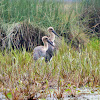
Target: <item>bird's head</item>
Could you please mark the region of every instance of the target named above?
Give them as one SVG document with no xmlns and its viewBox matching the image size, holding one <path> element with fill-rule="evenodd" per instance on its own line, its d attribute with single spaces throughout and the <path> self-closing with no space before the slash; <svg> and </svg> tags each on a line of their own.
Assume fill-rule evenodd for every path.
<svg viewBox="0 0 100 100">
<path fill-rule="evenodd" d="M 43 36 L 42 39 L 42 40 L 44 43 L 47 42 L 51 45 L 54 46 L 52 42 L 49 40 L 47 36 Z"/>
<path fill-rule="evenodd" d="M 48 32 L 52 34 L 52 33 L 59 37 L 59 35 L 55 32 L 53 27 L 49 27 L 48 30 Z"/>
</svg>

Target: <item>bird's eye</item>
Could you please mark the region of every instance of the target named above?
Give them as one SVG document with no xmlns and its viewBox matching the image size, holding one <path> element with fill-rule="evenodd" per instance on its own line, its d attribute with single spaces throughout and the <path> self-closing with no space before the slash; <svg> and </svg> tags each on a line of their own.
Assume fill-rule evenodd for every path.
<svg viewBox="0 0 100 100">
<path fill-rule="evenodd" d="M 50 30 L 52 30 L 51 28 Z"/>
</svg>

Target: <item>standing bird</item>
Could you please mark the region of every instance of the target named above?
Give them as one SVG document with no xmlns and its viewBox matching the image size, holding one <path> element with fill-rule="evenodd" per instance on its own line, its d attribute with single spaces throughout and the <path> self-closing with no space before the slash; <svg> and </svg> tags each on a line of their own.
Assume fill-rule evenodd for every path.
<svg viewBox="0 0 100 100">
<path fill-rule="evenodd" d="M 35 61 L 39 59 L 41 57 L 46 57 L 46 52 L 48 49 L 48 44 L 52 45 L 53 47 L 53 44 L 49 41 L 47 36 L 44 36 L 43 35 L 42 40 L 44 44 L 44 46 L 38 46 L 34 48 L 33 53 L 33 58 Z"/>
<path fill-rule="evenodd" d="M 49 39 L 50 41 L 50 43 L 51 41 L 54 46 L 50 46 L 52 45 L 48 44 L 48 50 L 46 51 L 46 55 L 45 62 L 51 61 L 50 60 L 54 54 L 54 51 L 55 47 L 54 49 L 55 43 L 54 44 L 55 36 L 56 34 L 59 38 L 59 35 L 54 31 L 53 27 L 49 27 L 48 30 L 48 31 L 50 35 Z"/>
</svg>

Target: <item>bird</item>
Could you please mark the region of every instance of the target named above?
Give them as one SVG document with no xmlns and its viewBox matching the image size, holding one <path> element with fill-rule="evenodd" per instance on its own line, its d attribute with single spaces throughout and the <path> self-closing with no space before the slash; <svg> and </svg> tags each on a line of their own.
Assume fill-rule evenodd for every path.
<svg viewBox="0 0 100 100">
<path fill-rule="evenodd" d="M 50 46 L 52 45 L 48 44 L 48 50 L 46 52 L 45 62 L 51 61 L 50 60 L 54 54 L 55 49 L 54 45 L 55 47 L 54 39 L 55 41 L 55 35 L 59 37 L 59 35 L 55 32 L 53 27 L 50 27 L 47 29 L 50 35 L 50 37 L 48 38 L 50 41 L 54 46 Z"/>
<path fill-rule="evenodd" d="M 44 57 L 45 59 L 46 55 L 46 51 L 48 50 L 48 44 L 52 45 L 53 46 L 54 46 L 50 41 L 47 36 L 43 36 L 42 39 L 42 43 L 43 41 L 44 46 L 38 46 L 34 48 L 33 53 L 33 58 L 35 61 L 39 59 L 40 57 Z"/>
</svg>

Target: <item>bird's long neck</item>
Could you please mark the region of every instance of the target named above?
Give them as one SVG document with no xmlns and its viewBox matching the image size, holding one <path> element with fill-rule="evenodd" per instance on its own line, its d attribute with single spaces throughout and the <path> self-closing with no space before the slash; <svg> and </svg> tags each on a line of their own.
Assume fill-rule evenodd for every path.
<svg viewBox="0 0 100 100">
<path fill-rule="evenodd" d="M 55 38 L 55 34 L 52 32 L 50 32 L 50 35 L 49 40 L 53 42 L 54 42 Z"/>
<path fill-rule="evenodd" d="M 44 50 L 47 50 L 48 48 L 48 43 L 47 42 L 43 42 L 44 44 Z"/>
</svg>

